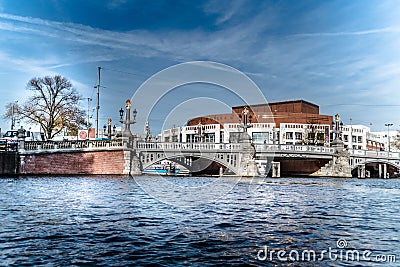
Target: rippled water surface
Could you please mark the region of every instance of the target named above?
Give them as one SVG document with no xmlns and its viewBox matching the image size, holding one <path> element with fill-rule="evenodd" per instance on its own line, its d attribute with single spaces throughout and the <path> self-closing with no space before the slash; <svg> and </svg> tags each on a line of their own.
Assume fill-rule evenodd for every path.
<svg viewBox="0 0 400 267">
<path fill-rule="evenodd" d="M 295 178 L 263 179 L 205 178 L 192 177 L 180 178 L 143 177 L 137 179 L 125 177 L 108 178 L 92 177 L 48 177 L 44 178 L 0 178 L 0 266 L 221 266 L 400 266 L 400 180 L 314 179 Z M 322 259 L 298 261 L 295 256 L 305 250 L 312 250 L 318 253 L 329 248 L 337 250 L 332 256 L 324 255 Z M 334 257 L 349 250 L 370 251 L 369 261 L 364 260 L 359 262 Z M 385 263 L 372 262 L 379 256 L 395 255 L 397 262 Z M 143 190 L 143 183 L 158 190 L 163 197 L 154 197 Z M 273 254 L 271 258 L 265 258 L 265 247 L 268 252 L 282 250 L 287 252 L 285 259 Z M 173 189 L 161 186 L 166 181 L 173 185 Z M 201 189 L 218 182 L 218 186 L 205 190 Z M 216 190 L 223 192 L 222 187 L 229 193 L 217 194 Z M 286 258 L 292 250 L 293 259 Z"/>
</svg>

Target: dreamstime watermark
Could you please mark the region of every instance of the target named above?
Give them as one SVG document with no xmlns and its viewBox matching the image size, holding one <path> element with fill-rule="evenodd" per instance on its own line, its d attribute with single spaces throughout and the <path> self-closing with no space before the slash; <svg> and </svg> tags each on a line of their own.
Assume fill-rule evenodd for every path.
<svg viewBox="0 0 400 267">
<path fill-rule="evenodd" d="M 329 247 L 327 249 L 318 251 L 313 249 L 295 250 L 272 249 L 267 246 L 265 246 L 257 252 L 257 259 L 261 261 L 271 261 L 290 262 L 303 261 L 303 262 L 328 260 L 329 261 L 340 261 L 357 262 L 364 261 L 373 262 L 392 263 L 396 262 L 396 255 L 392 254 L 375 254 L 370 250 L 363 250 L 348 248 L 348 242 L 344 239 L 338 239 L 335 248 Z"/>
</svg>

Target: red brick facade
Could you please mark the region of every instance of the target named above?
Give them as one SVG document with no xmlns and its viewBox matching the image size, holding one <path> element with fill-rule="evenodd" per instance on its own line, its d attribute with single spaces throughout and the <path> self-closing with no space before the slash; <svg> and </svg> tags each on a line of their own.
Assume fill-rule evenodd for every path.
<svg viewBox="0 0 400 267">
<path fill-rule="evenodd" d="M 124 169 L 124 159 L 123 150 L 117 150 L 113 151 L 105 151 L 83 152 L 79 151 L 75 152 L 48 153 L 21 155 L 19 173 L 24 174 L 44 175 L 48 174 L 55 175 L 73 175 L 82 174 L 105 175 L 114 175 L 122 174 Z"/>
<path fill-rule="evenodd" d="M 216 114 L 198 117 L 190 119 L 187 123 L 188 126 L 194 126 L 201 122 L 201 124 L 220 124 L 222 129 L 224 123 L 238 123 L 244 107 L 248 109 L 248 114 L 253 123 L 275 123 L 279 129 L 281 123 L 313 124 L 322 124 L 329 125 L 332 130 L 332 125 L 333 117 L 328 115 L 323 115 L 319 114 L 319 106 L 304 100 L 292 100 L 290 101 L 286 101 L 244 106 L 238 106 L 232 107 L 232 113 L 226 114 Z"/>
</svg>

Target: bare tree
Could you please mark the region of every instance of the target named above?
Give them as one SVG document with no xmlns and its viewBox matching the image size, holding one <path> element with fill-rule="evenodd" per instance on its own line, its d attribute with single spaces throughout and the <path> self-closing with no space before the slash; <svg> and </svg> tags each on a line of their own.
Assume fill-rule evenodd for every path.
<svg viewBox="0 0 400 267">
<path fill-rule="evenodd" d="M 6 106 L 6 111 L 4 115 L 3 116 L 4 119 L 11 119 L 11 130 L 15 130 L 14 129 L 16 123 L 20 118 L 18 110 L 19 110 L 19 105 L 18 107 L 17 101 L 9 103 Z"/>
<path fill-rule="evenodd" d="M 87 125 L 85 118 L 85 111 L 78 106 L 81 97 L 68 79 L 61 76 L 57 75 L 53 77 L 47 76 L 43 78 L 32 78 L 27 85 L 27 89 L 32 91 L 33 95 L 23 104 L 16 109 L 20 118 L 32 123 L 39 124 L 47 139 L 51 139 L 66 128 L 71 129 L 72 132 L 76 132 L 79 125 Z M 8 108 L 4 117 L 7 118 L 11 118 Z"/>
<path fill-rule="evenodd" d="M 395 139 L 391 142 L 391 146 L 392 144 L 396 149 L 400 149 L 400 131 L 398 131 L 396 135 L 393 139 Z"/>
</svg>

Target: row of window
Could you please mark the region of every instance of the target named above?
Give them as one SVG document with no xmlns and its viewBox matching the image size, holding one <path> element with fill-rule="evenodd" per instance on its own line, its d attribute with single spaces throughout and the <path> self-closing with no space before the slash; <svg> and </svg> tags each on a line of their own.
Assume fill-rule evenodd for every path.
<svg viewBox="0 0 400 267">
<path fill-rule="evenodd" d="M 302 140 L 302 138 L 303 134 L 300 132 L 295 132 L 294 135 L 293 134 L 293 132 L 286 132 L 286 139 L 293 139 L 293 136 L 295 137 L 295 140 Z"/>
<path fill-rule="evenodd" d="M 318 125 L 302 124 L 282 124 L 283 126 L 283 128 L 301 128 L 299 129 L 303 128 L 308 129 L 306 128 L 311 128 L 323 130 L 327 127 L 330 127 L 326 125 Z"/>
<path fill-rule="evenodd" d="M 355 143 L 362 143 L 363 141 L 363 140 L 362 136 L 352 136 L 352 142 Z M 349 137 L 348 135 L 344 135 L 343 137 L 344 141 L 343 139 L 344 142 L 349 142 Z"/>
</svg>

